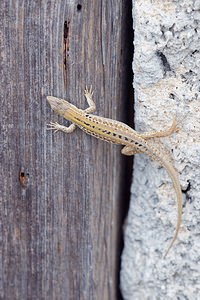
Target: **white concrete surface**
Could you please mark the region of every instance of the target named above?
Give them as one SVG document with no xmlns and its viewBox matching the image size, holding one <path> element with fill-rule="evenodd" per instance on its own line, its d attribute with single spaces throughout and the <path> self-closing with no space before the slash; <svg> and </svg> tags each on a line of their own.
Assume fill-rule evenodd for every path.
<svg viewBox="0 0 200 300">
<path fill-rule="evenodd" d="M 175 231 L 177 212 L 175 201 L 175 193 L 171 182 L 165 170 L 142 154 L 135 155 L 134 165 L 131 203 L 124 235 L 125 245 L 122 257 L 121 270 L 121 289 L 124 299 L 128 300 L 163 299 L 200 299 L 200 1 L 190 0 L 134 0 L 133 5 L 133 12 L 135 36 L 135 52 L 133 68 L 134 74 L 135 102 L 135 126 L 137 131 L 146 131 L 159 130 L 170 125 L 175 114 L 181 119 L 185 113 L 189 114 L 183 123 L 179 132 L 168 138 L 159 139 L 164 144 L 163 151 L 172 152 L 175 166 L 178 171 L 183 194 L 183 208 L 182 223 L 178 238 L 167 257 L 163 260 L 163 255 L 168 247 Z"/>
</svg>

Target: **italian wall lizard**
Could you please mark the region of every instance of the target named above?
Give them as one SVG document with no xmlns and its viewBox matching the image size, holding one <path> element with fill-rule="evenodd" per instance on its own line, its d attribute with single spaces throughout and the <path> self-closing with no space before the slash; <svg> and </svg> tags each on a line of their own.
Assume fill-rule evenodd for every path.
<svg viewBox="0 0 200 300">
<path fill-rule="evenodd" d="M 127 125 L 121 122 L 114 120 L 93 115 L 90 113 L 95 112 L 96 106 L 92 98 L 93 93 L 90 87 L 89 91 L 86 87 L 85 92 L 85 96 L 89 106 L 86 110 L 78 109 L 78 108 L 65 100 L 51 96 L 47 96 L 47 100 L 55 112 L 73 123 L 68 127 L 55 123 L 51 122 L 48 129 L 69 133 L 73 132 L 76 127 L 77 126 L 87 133 L 100 139 L 124 146 L 120 153 L 127 155 L 133 155 L 137 153 L 143 153 L 149 156 L 152 160 L 157 161 L 160 165 L 164 167 L 171 179 L 176 193 L 177 199 L 178 213 L 175 233 L 171 242 L 164 256 L 166 256 L 176 239 L 180 228 L 182 212 L 182 194 L 177 172 L 169 160 L 167 156 L 156 147 L 148 142 L 151 138 L 168 136 L 179 130 L 178 125 L 182 120 L 178 122 L 176 116 L 174 119 L 170 128 L 157 132 L 147 132 L 139 133 L 137 132 Z"/>
</svg>

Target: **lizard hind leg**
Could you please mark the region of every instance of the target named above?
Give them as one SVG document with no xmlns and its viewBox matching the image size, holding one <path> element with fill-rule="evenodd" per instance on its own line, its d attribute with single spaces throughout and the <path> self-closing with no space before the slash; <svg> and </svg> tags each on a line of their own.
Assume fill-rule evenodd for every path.
<svg viewBox="0 0 200 300">
<path fill-rule="evenodd" d="M 131 145 L 132 146 L 127 145 L 123 147 L 121 151 L 122 154 L 124 155 L 131 156 L 136 154 L 137 153 L 141 153 L 140 149 L 138 149 L 138 148 Z"/>
<path fill-rule="evenodd" d="M 177 133 L 180 129 L 178 126 L 187 116 L 188 114 L 185 115 L 181 120 L 177 122 L 177 114 L 176 114 L 173 120 L 171 127 L 167 129 L 156 132 L 144 132 L 140 134 L 145 140 L 152 139 L 150 138 L 155 138 L 166 137 L 172 135 L 173 133 Z"/>
</svg>

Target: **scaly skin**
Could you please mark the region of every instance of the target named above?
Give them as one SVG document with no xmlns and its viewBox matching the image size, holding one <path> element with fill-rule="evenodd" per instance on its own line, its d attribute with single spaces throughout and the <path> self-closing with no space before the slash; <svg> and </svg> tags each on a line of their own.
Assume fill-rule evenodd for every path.
<svg viewBox="0 0 200 300">
<path fill-rule="evenodd" d="M 77 108 L 77 107 L 62 99 L 51 96 L 47 96 L 47 100 L 53 110 L 66 119 L 73 123 L 68 127 L 63 126 L 56 123 L 50 123 L 48 128 L 56 131 L 60 130 L 67 133 L 72 133 L 77 126 L 87 133 L 100 139 L 117 144 L 124 145 L 121 153 L 125 155 L 133 155 L 136 153 L 143 153 L 149 156 L 152 160 L 157 161 L 160 165 L 164 167 L 171 179 L 176 193 L 177 199 L 178 213 L 175 233 L 171 242 L 165 254 L 165 257 L 167 255 L 177 237 L 180 228 L 182 212 L 182 194 L 177 172 L 165 154 L 160 151 L 157 147 L 149 143 L 148 140 L 155 137 L 159 138 L 168 136 L 179 130 L 178 125 L 182 120 L 178 123 L 175 115 L 174 119 L 171 127 L 165 130 L 157 132 L 148 132 L 138 133 L 127 125 L 121 122 L 114 120 L 97 116 L 91 114 L 96 108 L 95 104 L 92 99 L 92 91 L 86 88 L 85 92 L 85 96 L 89 105 L 88 109 L 82 110 Z"/>
</svg>

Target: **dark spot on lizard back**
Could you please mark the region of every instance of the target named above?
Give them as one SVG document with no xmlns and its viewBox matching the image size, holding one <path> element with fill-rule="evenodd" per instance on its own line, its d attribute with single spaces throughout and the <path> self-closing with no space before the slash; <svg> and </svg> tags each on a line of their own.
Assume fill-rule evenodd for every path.
<svg viewBox="0 0 200 300">
<path fill-rule="evenodd" d="M 76 120 L 81 121 L 79 118 L 75 117 Z"/>
</svg>

